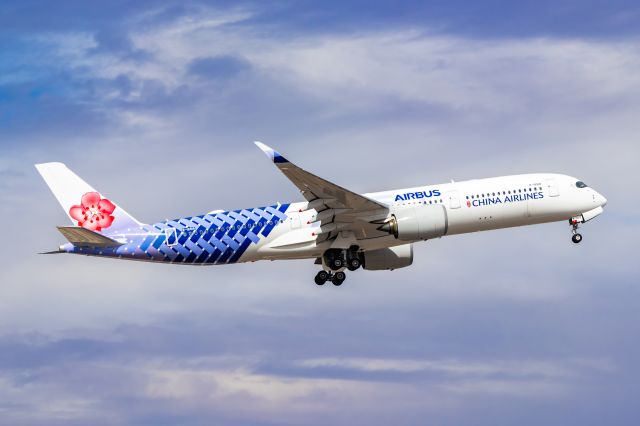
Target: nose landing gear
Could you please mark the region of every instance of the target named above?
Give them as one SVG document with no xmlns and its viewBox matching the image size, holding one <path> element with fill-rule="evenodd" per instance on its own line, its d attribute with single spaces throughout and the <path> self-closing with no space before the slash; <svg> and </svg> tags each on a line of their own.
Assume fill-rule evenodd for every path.
<svg viewBox="0 0 640 426">
<path fill-rule="evenodd" d="M 582 236 L 578 231 L 579 225 L 579 221 L 574 218 L 573 218 L 569 220 L 569 222 L 572 228 L 572 242 L 576 244 L 580 243 L 581 242 L 583 237 Z"/>
</svg>

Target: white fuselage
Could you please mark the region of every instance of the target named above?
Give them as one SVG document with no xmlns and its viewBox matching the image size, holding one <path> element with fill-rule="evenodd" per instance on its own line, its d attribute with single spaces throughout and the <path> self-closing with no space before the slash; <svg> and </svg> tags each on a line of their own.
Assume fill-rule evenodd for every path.
<svg viewBox="0 0 640 426">
<path fill-rule="evenodd" d="M 364 194 L 368 198 L 381 202 L 391 207 L 424 204 L 439 204 L 445 208 L 448 221 L 447 235 L 451 235 L 566 220 L 593 211 L 593 216 L 598 215 L 607 200 L 592 188 L 576 186 L 579 179 L 559 174 L 523 174 L 440 184 Z M 240 261 L 252 261 L 264 259 L 318 258 L 334 241 L 318 241 L 321 230 L 317 211 L 309 208 L 307 202 L 291 203 L 286 213 L 288 217 L 285 223 L 275 228 L 271 235 L 245 252 Z M 358 238 L 357 243 L 362 250 L 370 250 L 415 242 L 396 239 L 393 235 L 383 235 L 373 232 L 369 238 Z"/>
</svg>

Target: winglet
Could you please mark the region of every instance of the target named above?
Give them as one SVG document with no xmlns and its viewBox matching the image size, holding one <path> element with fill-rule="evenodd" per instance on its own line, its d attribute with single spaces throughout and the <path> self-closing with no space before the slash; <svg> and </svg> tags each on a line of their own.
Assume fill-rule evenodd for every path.
<svg viewBox="0 0 640 426">
<path fill-rule="evenodd" d="M 255 144 L 275 163 L 288 163 L 289 161 L 278 152 L 273 149 L 270 147 L 258 141 L 254 141 Z"/>
</svg>

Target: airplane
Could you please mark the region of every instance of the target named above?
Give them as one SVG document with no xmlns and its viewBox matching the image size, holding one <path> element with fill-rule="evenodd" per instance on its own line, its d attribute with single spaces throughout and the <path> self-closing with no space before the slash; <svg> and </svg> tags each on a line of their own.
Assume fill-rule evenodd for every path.
<svg viewBox="0 0 640 426">
<path fill-rule="evenodd" d="M 329 282 L 339 287 L 346 279 L 345 270 L 392 270 L 409 266 L 413 263 L 413 243 L 452 235 L 568 220 L 574 244 L 583 240 L 578 226 L 602 214 L 607 199 L 578 179 L 567 175 L 547 173 L 524 174 L 430 185 L 371 193 L 359 194 L 321 178 L 295 165 L 275 150 L 260 142 L 254 142 L 300 191 L 305 201 L 228 211 L 216 210 L 204 214 L 147 224 L 139 221 L 84 181 L 62 163 L 42 163 L 35 166 L 74 225 L 57 227 L 68 242 L 51 252 L 186 265 L 219 265 L 262 260 L 313 259 L 321 268 L 314 280 L 319 286 Z"/>
</svg>

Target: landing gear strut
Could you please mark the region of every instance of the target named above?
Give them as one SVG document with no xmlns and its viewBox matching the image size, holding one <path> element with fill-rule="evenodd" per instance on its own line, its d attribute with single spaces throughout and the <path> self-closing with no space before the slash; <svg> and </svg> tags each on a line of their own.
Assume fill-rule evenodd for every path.
<svg viewBox="0 0 640 426">
<path fill-rule="evenodd" d="M 578 220 L 574 219 L 570 219 L 569 222 L 572 228 L 572 242 L 577 244 L 581 242 L 583 237 L 580 233 L 578 233 L 579 224 Z"/>
</svg>

